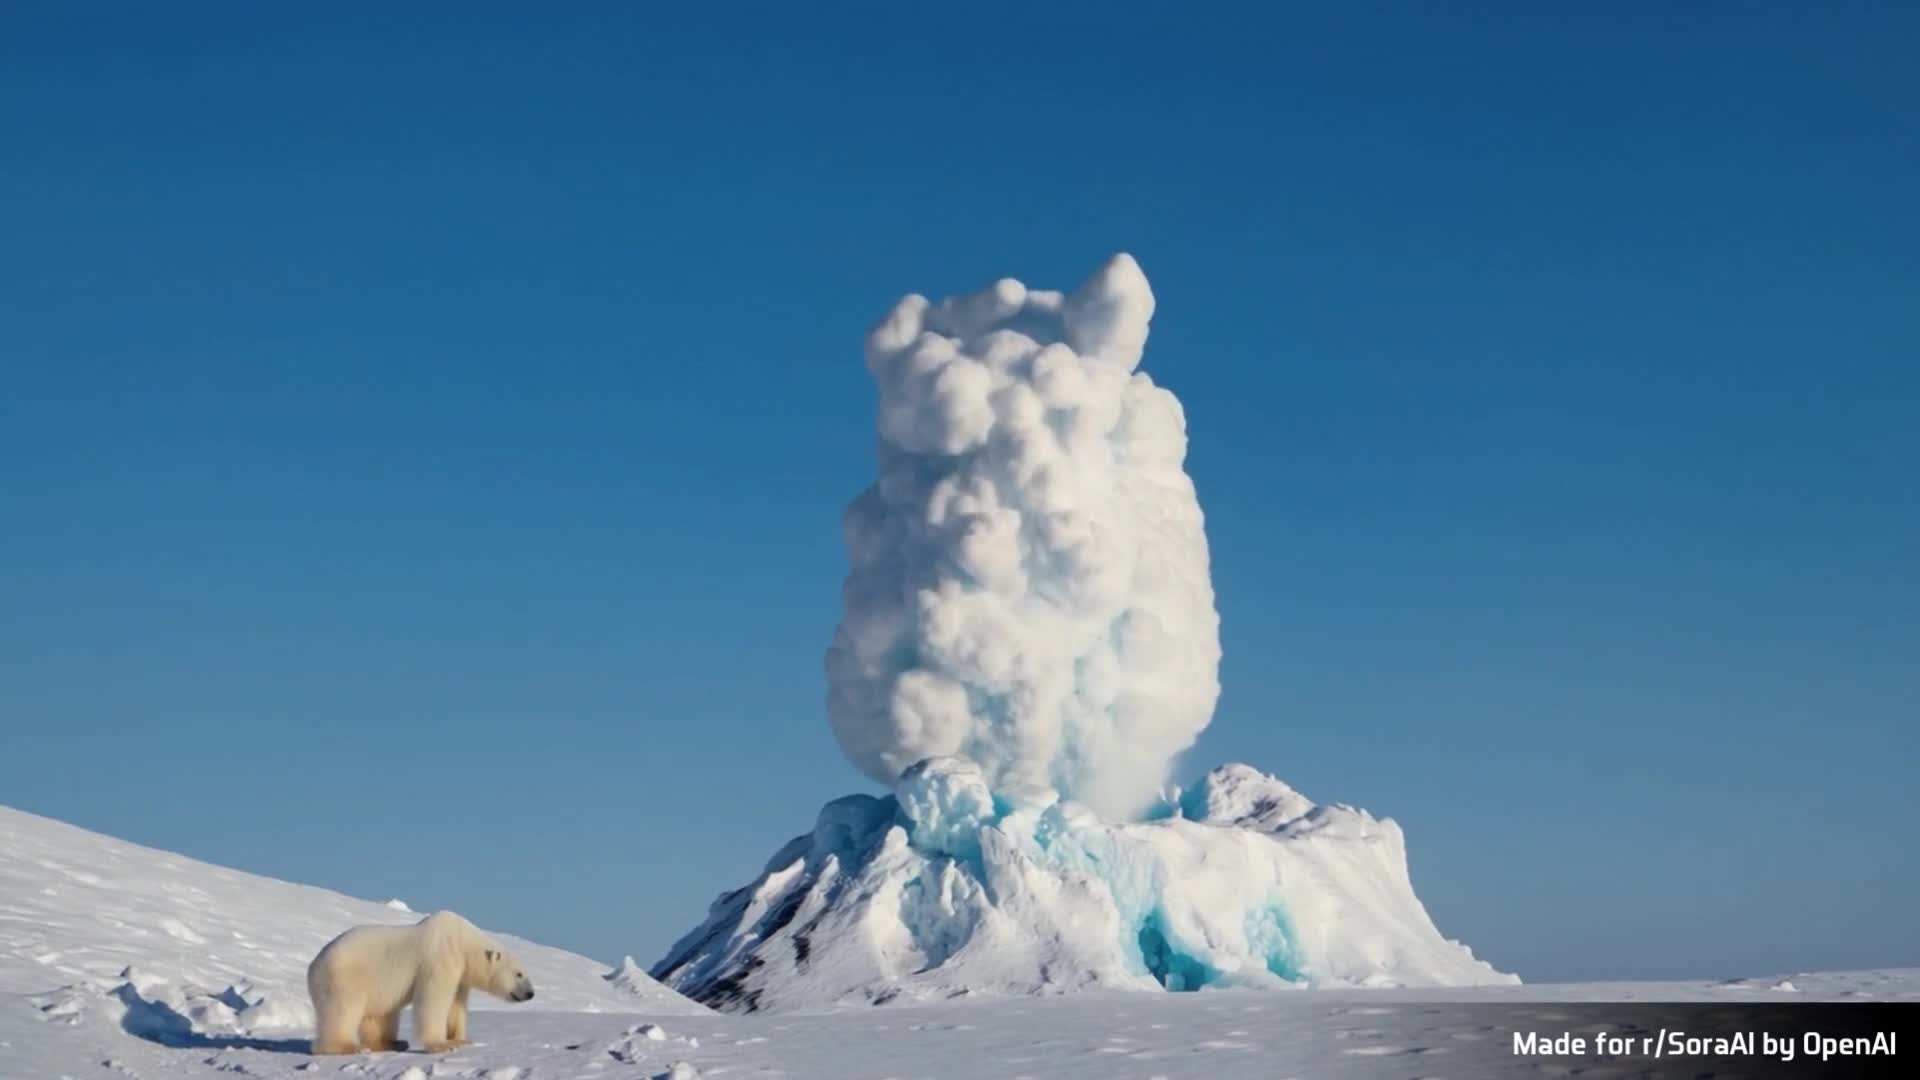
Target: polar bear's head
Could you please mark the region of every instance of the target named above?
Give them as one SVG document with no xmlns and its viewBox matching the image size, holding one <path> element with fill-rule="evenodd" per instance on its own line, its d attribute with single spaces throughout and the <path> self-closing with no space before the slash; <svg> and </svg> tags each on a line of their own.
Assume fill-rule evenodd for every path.
<svg viewBox="0 0 1920 1080">
<path fill-rule="evenodd" d="M 513 1002 L 522 1002 L 532 999 L 535 995 L 533 985 L 519 962 L 509 953 L 495 945 L 487 947 L 483 953 L 485 969 L 481 985 L 489 993 Z"/>
</svg>

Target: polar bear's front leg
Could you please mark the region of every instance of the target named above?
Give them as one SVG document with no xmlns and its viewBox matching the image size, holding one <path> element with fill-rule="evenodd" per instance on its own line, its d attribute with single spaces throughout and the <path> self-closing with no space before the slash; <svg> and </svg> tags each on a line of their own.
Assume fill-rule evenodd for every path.
<svg viewBox="0 0 1920 1080">
<path fill-rule="evenodd" d="M 417 1035 L 426 1053 L 443 1053 L 456 1047 L 449 1037 L 450 1016 L 461 984 L 457 972 L 430 977 L 423 974 L 416 986 L 413 1005 Z"/>
<path fill-rule="evenodd" d="M 467 1045 L 467 1010 L 468 988 L 462 985 L 456 993 L 448 1015 L 447 1029 L 449 1042 L 457 1047 Z"/>
<path fill-rule="evenodd" d="M 378 1052 L 392 1051 L 399 1048 L 398 1033 L 400 1021 L 398 1007 L 384 1014 L 367 1013 L 361 1020 L 359 1035 L 360 1043 L 366 1050 Z"/>
</svg>

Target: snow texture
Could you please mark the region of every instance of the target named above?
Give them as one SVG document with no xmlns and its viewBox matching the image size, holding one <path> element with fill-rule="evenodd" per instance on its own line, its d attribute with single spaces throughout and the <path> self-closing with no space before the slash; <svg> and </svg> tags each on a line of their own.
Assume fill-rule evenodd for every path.
<svg viewBox="0 0 1920 1080">
<path fill-rule="evenodd" d="M 407 1052 L 316 1058 L 308 1053 L 303 964 L 337 923 L 405 918 L 379 905 L 198 863 L 0 808 L 0 1077 L 13 1080 L 101 1077 L 113 1080 L 179 1080 L 225 1074 L 274 1080 L 343 1077 L 359 1080 L 578 1080 L 745 1077 L 932 1078 L 939 1080 L 1274 1080 L 1285 1077 L 1354 1080 L 1422 1075 L 1538 1077 L 1540 1063 L 1513 1055 L 1488 1034 L 1489 1013 L 1470 1002 L 1687 1001 L 1920 1001 L 1920 969 L 1698 982 L 1272 993 L 1226 989 L 1196 994 L 1093 993 L 1043 999 L 969 1000 L 791 1016 L 720 1016 L 663 993 L 626 964 L 609 976 L 583 957 L 512 941 L 541 984 L 540 1005 L 490 1011 L 475 1024 L 476 1044 L 443 1056 Z M 1253 812 L 1277 791 L 1243 781 L 1214 788 L 1223 807 Z M 1557 1004 L 1538 1011 L 1543 1023 L 1565 1023 Z M 841 831 L 858 823 L 843 806 L 831 824 Z"/>
<path fill-rule="evenodd" d="M 1399 826 L 1348 806 L 1318 806 L 1279 781 L 1241 764 L 1218 768 L 1152 821 L 1115 824 L 1072 802 L 1015 804 L 991 794 L 978 768 L 965 761 L 935 760 L 908 769 L 893 798 L 850 796 L 826 805 L 814 830 L 781 848 L 755 883 L 717 899 L 706 922 L 684 937 L 652 971 L 657 979 L 717 1009 L 745 1012 L 935 999 L 964 995 L 1047 994 L 1098 988 L 1181 991 L 1226 987 L 1278 988 L 1494 985 L 1516 983 L 1439 934 L 1411 889 Z"/>
<path fill-rule="evenodd" d="M 923 759 L 958 757 L 977 763 L 994 792 L 1021 795 L 1052 791 L 1111 816 L 1130 817 L 1153 801 L 1173 761 L 1208 724 L 1218 695 L 1219 636 L 1201 510 L 1183 465 L 1188 441 L 1178 399 L 1138 370 L 1156 301 L 1138 264 L 1116 255 L 1072 295 L 1031 289 L 1012 279 L 936 304 L 917 294 L 902 299 L 867 335 L 866 364 L 878 387 L 878 477 L 849 507 L 843 525 L 851 568 L 843 590 L 844 614 L 826 658 L 831 726 L 852 763 L 886 786 Z"/>
</svg>

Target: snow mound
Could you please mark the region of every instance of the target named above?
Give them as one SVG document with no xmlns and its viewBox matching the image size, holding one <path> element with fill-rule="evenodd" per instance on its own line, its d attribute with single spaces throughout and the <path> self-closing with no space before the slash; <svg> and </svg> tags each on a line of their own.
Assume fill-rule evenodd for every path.
<svg viewBox="0 0 1920 1080">
<path fill-rule="evenodd" d="M 69 1026 L 103 1020 L 154 1043 L 201 1046 L 205 1040 L 310 1034 L 312 1016 L 305 981 L 306 967 L 322 945 L 347 927 L 363 924 L 409 924 L 421 917 L 397 907 L 231 870 L 113 839 L 42 817 L 0 806 L 0 994 L 23 995 L 46 1021 Z M 583 956 L 497 934 L 523 961 L 539 990 L 543 1009 L 696 1014 L 706 1011 L 631 969 L 613 972 Z M 475 996 L 475 1008 L 499 1007 L 491 1000 Z"/>
<path fill-rule="evenodd" d="M 1181 816 L 1191 820 L 1248 827 L 1267 832 L 1277 832 L 1306 818 L 1316 808 L 1314 803 L 1284 783 L 1247 765 L 1236 763 L 1218 767 L 1172 802 Z"/>
<path fill-rule="evenodd" d="M 615 969 L 601 976 L 612 988 L 643 999 L 658 997 L 664 989 L 647 974 L 646 970 L 637 963 L 631 955 L 627 955 Z M 628 1002 L 628 1008 L 633 1004 Z"/>
<path fill-rule="evenodd" d="M 283 1049 L 304 1048 L 304 1039 L 288 1039 L 311 1032 L 314 1016 L 306 996 L 281 989 L 270 995 L 243 981 L 215 991 L 151 975 L 129 966 L 113 979 L 86 979 L 28 999 L 46 1021 L 73 1026 L 98 1018 L 140 1038 L 167 1046 L 223 1045 Z"/>
<path fill-rule="evenodd" d="M 1151 822 L 1106 822 L 1081 805 L 1040 796 L 1022 802 L 989 792 L 978 767 L 951 760 L 923 762 L 905 771 L 893 797 L 848 796 L 825 805 L 814 830 L 784 845 L 754 883 L 717 898 L 705 922 L 681 939 L 653 969 L 653 977 L 703 1003 L 728 1011 L 776 1010 L 987 994 L 1047 994 L 1097 988 L 1180 991 L 1216 987 L 1422 987 L 1517 984 L 1440 934 L 1411 889 L 1400 827 L 1348 806 L 1322 806 L 1244 764 L 1218 768 Z"/>
</svg>

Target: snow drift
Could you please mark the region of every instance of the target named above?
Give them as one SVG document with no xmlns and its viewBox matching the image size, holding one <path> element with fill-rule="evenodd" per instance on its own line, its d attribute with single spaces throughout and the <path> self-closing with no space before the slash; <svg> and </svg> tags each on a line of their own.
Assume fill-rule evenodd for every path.
<svg viewBox="0 0 1920 1080">
<path fill-rule="evenodd" d="M 1119 254 L 1072 294 L 1032 290 L 1012 279 L 938 304 L 910 294 L 868 333 L 865 363 L 878 385 L 878 478 L 846 511 L 844 614 L 826 658 L 830 725 L 852 763 L 893 790 L 889 797 L 852 796 L 827 804 L 814 830 L 781 848 L 755 883 L 717 899 L 706 922 L 677 943 L 652 974 L 702 1002 L 742 1010 L 985 992 L 1035 993 L 1101 986 L 1190 990 L 1205 986 L 1432 985 L 1512 982 L 1440 936 L 1411 890 L 1399 827 L 1345 806 L 1321 807 L 1246 765 L 1218 769 L 1177 802 L 1160 797 L 1173 762 L 1211 721 L 1221 649 L 1201 511 L 1185 470 L 1186 424 L 1179 401 L 1138 370 L 1156 301 L 1140 266 Z"/>
<path fill-rule="evenodd" d="M 1517 984 L 1440 935 L 1411 889 L 1400 827 L 1348 806 L 1318 806 L 1286 785 L 1243 765 L 1225 765 L 1162 809 L 1162 819 L 1136 823 L 1105 822 L 1077 803 L 1011 806 L 993 798 L 977 766 L 947 759 L 909 769 L 892 797 L 847 796 L 825 806 L 813 831 L 783 846 L 754 883 L 717 899 L 706 922 L 677 943 L 652 974 L 690 997 L 722 1010 L 749 1011 L 985 994 L 1039 994 L 1094 988 L 1194 990 L 1210 987 L 1383 987 Z"/>
</svg>

